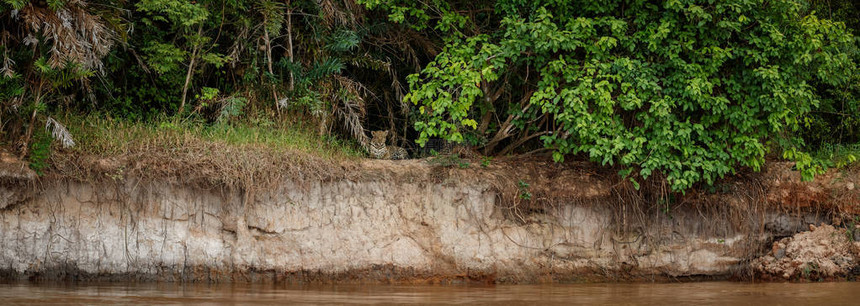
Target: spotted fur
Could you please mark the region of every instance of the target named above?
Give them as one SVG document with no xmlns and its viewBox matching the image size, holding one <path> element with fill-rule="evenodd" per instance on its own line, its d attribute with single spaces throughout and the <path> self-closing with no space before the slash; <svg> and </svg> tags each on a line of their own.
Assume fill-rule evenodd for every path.
<svg viewBox="0 0 860 306">
<path fill-rule="evenodd" d="M 406 150 L 400 147 L 392 146 L 390 147 L 389 148 L 390 158 L 396 160 L 408 159 L 408 154 Z"/>
<path fill-rule="evenodd" d="M 406 150 L 400 147 L 386 145 L 386 139 L 389 131 L 371 131 L 372 137 L 369 147 L 369 152 L 371 157 L 379 159 L 407 159 L 408 157 Z"/>
<path fill-rule="evenodd" d="M 386 144 L 386 137 L 389 131 L 371 131 L 372 137 L 370 142 L 369 151 L 370 155 L 374 158 L 381 159 L 388 159 L 388 150 Z"/>
</svg>

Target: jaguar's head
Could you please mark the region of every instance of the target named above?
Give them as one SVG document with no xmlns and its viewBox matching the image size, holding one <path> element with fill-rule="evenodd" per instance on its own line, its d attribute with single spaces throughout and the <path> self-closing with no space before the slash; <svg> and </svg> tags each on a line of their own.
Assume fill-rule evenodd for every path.
<svg viewBox="0 0 860 306">
<path fill-rule="evenodd" d="M 373 131 L 371 132 L 372 136 L 371 143 L 379 143 L 384 144 L 386 141 L 387 136 L 389 131 L 385 130 L 383 131 Z"/>
</svg>

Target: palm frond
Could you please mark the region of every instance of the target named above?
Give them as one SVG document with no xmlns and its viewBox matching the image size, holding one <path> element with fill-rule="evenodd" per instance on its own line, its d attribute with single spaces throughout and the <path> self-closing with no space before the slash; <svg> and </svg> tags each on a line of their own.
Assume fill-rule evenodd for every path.
<svg viewBox="0 0 860 306">
<path fill-rule="evenodd" d="M 363 84 L 343 76 L 335 75 L 334 79 L 339 87 L 336 94 L 336 102 L 333 106 L 335 115 L 340 119 L 343 125 L 342 128 L 361 144 L 365 145 L 367 142 L 366 132 L 362 122 L 366 114 L 365 100 L 361 97 L 367 94 L 368 90 Z"/>
<path fill-rule="evenodd" d="M 310 70 L 305 75 L 306 79 L 312 82 L 326 77 L 332 75 L 336 75 L 340 74 L 345 67 L 344 63 L 338 58 L 333 57 L 329 57 L 314 63 Z"/>
<path fill-rule="evenodd" d="M 65 126 L 60 123 L 54 119 L 50 117 L 48 117 L 45 128 L 51 135 L 54 139 L 60 141 L 64 148 L 68 148 L 73 147 L 75 143 L 71 135 L 65 127 Z"/>
<path fill-rule="evenodd" d="M 360 43 L 361 39 L 355 31 L 345 30 L 339 30 L 334 33 L 327 38 L 325 48 L 333 52 L 343 52 L 350 51 L 357 47 Z"/>
<path fill-rule="evenodd" d="M 338 5 L 332 0 L 318 0 L 317 3 L 324 22 L 327 26 L 336 26 L 338 25 L 353 28 L 357 25 L 361 14 L 363 14 L 363 6 L 356 4 L 354 0 L 344 0 L 342 5 Z"/>
<path fill-rule="evenodd" d="M 263 17 L 264 24 L 263 25 L 269 33 L 269 35 L 276 36 L 280 33 L 285 21 L 285 12 L 286 6 L 282 1 L 262 0 L 256 6 L 256 8 Z"/>
<path fill-rule="evenodd" d="M 80 64 L 84 69 L 102 71 L 104 65 L 101 59 L 110 51 L 114 41 L 115 34 L 107 27 L 101 18 L 87 12 L 87 3 L 81 0 L 71 0 L 55 10 L 48 8 L 31 5 L 25 6 L 19 13 L 23 25 L 27 32 L 27 36 L 24 40 L 25 45 L 41 43 L 50 44 L 50 55 L 49 62 L 53 68 L 64 66 L 69 62 Z M 40 42 L 34 37 L 34 33 L 40 33 L 45 42 Z"/>
</svg>

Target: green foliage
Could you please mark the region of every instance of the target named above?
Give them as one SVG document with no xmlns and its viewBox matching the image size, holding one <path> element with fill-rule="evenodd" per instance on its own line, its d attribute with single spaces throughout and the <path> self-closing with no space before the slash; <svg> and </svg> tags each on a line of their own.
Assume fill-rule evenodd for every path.
<svg viewBox="0 0 860 306">
<path fill-rule="evenodd" d="M 811 11 L 815 11 L 817 15 L 823 18 L 831 19 L 835 21 L 844 22 L 847 28 L 852 29 L 854 34 L 856 35 L 860 34 L 860 13 L 860 4 L 852 0 L 811 0 L 809 9 Z"/>
<path fill-rule="evenodd" d="M 61 67 L 55 67 L 48 63 L 48 59 L 44 57 L 41 57 L 33 63 L 34 71 L 38 73 L 43 80 L 50 82 L 51 87 L 49 88 L 58 89 L 67 88 L 76 85 L 76 81 L 88 78 L 94 75 L 93 71 L 82 68 L 80 64 L 73 62 L 67 62 L 65 66 Z"/>
<path fill-rule="evenodd" d="M 43 175 L 45 169 L 50 166 L 49 161 L 51 154 L 51 144 L 53 139 L 46 132 L 41 129 L 36 129 L 34 132 L 34 138 L 30 145 L 30 154 L 28 155 L 29 165 L 31 169 L 35 171 L 39 176 Z"/>
<path fill-rule="evenodd" d="M 48 114 L 93 112 L 133 122 L 149 122 L 175 113 L 181 103 L 189 103 L 183 116 L 207 128 L 223 128 L 225 137 L 237 131 L 226 128 L 259 119 L 249 135 L 278 127 L 271 122 L 293 121 L 315 126 L 307 131 L 318 138 L 366 141 L 364 127 L 405 131 L 398 139 L 416 139 L 420 145 L 433 138 L 467 143 L 487 154 L 503 155 L 549 148 L 556 160 L 584 157 L 614 168 L 634 185 L 659 172 L 667 178 L 673 190 L 680 191 L 700 182 L 710 184 L 740 168 L 760 169 L 767 154 L 794 160 L 804 179 L 855 162 L 860 134 L 860 41 L 849 33 L 860 29 L 860 15 L 853 1 L 746 0 L 726 1 L 524 1 L 518 0 L 450 1 L 358 0 L 354 1 L 148 0 L 29 1 L 0 0 L 0 105 L 0 141 L 36 144 L 23 139 L 32 114 L 41 120 Z M 200 127 L 167 121 L 151 132 L 175 133 Z M 470 162 L 450 157 L 441 164 L 466 168 Z M 30 3 L 40 9 L 25 10 Z"/>
<path fill-rule="evenodd" d="M 3 0 L 0 4 L 0 8 L 5 8 L 4 6 L 8 5 L 11 9 L 19 10 L 23 8 L 25 5 L 29 3 L 29 0 Z"/>
<path fill-rule="evenodd" d="M 414 1 L 392 0 L 357 0 L 356 2 L 364 5 L 369 9 L 377 9 L 383 11 L 389 12 L 388 18 L 393 22 L 406 24 L 415 30 L 423 30 L 431 27 L 435 30 L 446 32 L 453 32 L 459 35 L 459 29 L 464 27 L 468 21 L 466 17 L 456 13 L 447 1 L 435 0 L 418 2 Z"/>
<path fill-rule="evenodd" d="M 180 70 L 182 65 L 188 56 L 188 52 L 170 43 L 162 43 L 154 41 L 140 50 L 144 52 L 148 66 L 158 73 L 164 74 Z"/>
<path fill-rule="evenodd" d="M 441 155 L 437 153 L 426 161 L 428 164 L 441 167 L 453 167 L 455 166 L 461 169 L 465 169 L 469 168 L 471 164 L 468 160 L 461 158 L 458 153 L 450 154 L 443 154 Z"/>
<path fill-rule="evenodd" d="M 486 167 L 490 166 L 491 163 L 493 158 L 488 156 L 484 156 L 481 160 L 481 164 L 480 164 L 482 168 L 486 168 Z"/>
<path fill-rule="evenodd" d="M 247 103 L 247 99 L 240 97 L 228 97 L 222 101 L 222 105 L 219 113 L 217 118 L 217 122 L 222 123 L 234 118 L 241 116 L 243 113 L 243 109 Z"/>
<path fill-rule="evenodd" d="M 541 127 L 543 145 L 554 150 L 557 162 L 572 154 L 583 154 L 604 165 L 618 165 L 645 179 L 657 171 L 663 172 L 674 191 L 682 191 L 700 181 L 709 184 L 742 166 L 759 170 L 772 143 L 786 150 L 786 158 L 798 160 L 798 168 L 809 176 L 820 171 L 799 149 L 804 142 L 794 134 L 804 116 L 821 105 L 822 87 L 842 88 L 857 74 L 857 64 L 850 55 L 856 48 L 856 41 L 843 24 L 805 14 L 805 4 L 790 0 L 771 2 L 743 1 L 710 3 L 706 1 L 667 1 L 660 4 L 639 1 L 573 2 L 539 1 L 497 1 L 496 13 L 501 20 L 497 31 L 449 40 L 443 52 L 420 73 L 409 77 L 410 91 L 405 99 L 418 105 L 423 117 L 414 127 L 420 132 L 419 145 L 434 136 L 461 143 L 466 138 L 464 133 L 477 130 L 479 117 L 503 105 L 483 107 L 489 85 L 532 72 L 529 80 L 518 81 L 534 89 L 526 104 L 517 111 L 527 113 L 537 110 L 552 123 Z M 519 116 L 520 128 L 535 128 L 525 123 L 536 116 Z"/>
<path fill-rule="evenodd" d="M 816 83 L 812 84 L 820 94 L 821 105 L 816 109 L 803 117 L 799 134 L 804 140 L 804 149 L 811 151 L 819 150 L 827 146 L 846 144 L 860 143 L 860 73 L 842 70 L 837 67 L 828 73 L 834 74 L 853 73 L 849 80 L 835 85 Z M 810 2 L 808 10 L 815 11 L 817 15 L 840 22 L 844 22 L 847 29 L 852 30 L 855 36 L 855 48 L 845 49 L 846 55 L 852 58 L 855 63 L 860 62 L 860 48 L 856 48 L 860 43 L 856 34 L 860 34 L 860 6 L 849 0 L 821 1 L 815 0 Z"/>
<path fill-rule="evenodd" d="M 114 116 L 137 120 L 145 120 L 176 113 L 179 108 L 190 112 L 180 116 L 197 116 L 213 121 L 234 121 L 248 112 L 265 112 L 279 120 L 286 116 L 299 120 L 309 119 L 318 125 L 318 133 L 346 135 L 362 143 L 368 107 L 374 107 L 374 127 L 401 126 L 406 122 L 406 106 L 400 103 L 401 94 L 385 92 L 400 88 L 401 76 L 414 71 L 390 64 L 407 58 L 399 47 L 404 43 L 395 36 L 401 29 L 378 16 L 368 16 L 352 1 L 250 1 L 104 0 L 70 1 L 55 0 L 34 2 L 35 10 L 22 9 L 31 1 L 0 0 L 0 26 L 6 34 L 0 37 L 1 112 L 13 111 L 13 120 L 28 121 L 22 102 L 44 101 L 48 112 L 77 112 L 104 111 Z M 193 98 L 207 95 L 206 88 L 219 90 L 218 98 Z M 384 122 L 376 119 L 386 112 L 397 116 Z M 3 131 L 4 137 L 18 137 L 20 133 Z M 407 60 L 419 62 L 413 50 Z M 89 37 L 108 38 L 97 42 Z M 40 8 L 46 5 L 55 11 Z"/>
<path fill-rule="evenodd" d="M 25 89 L 22 79 L 20 75 L 10 71 L 8 74 L 4 75 L 0 74 L 0 101 L 10 101 L 12 98 L 20 96 L 24 93 Z"/>
<path fill-rule="evenodd" d="M 206 21 L 209 16 L 209 11 L 202 3 L 209 1 L 194 1 L 172 0 L 142 0 L 134 4 L 138 11 L 149 14 L 148 18 L 143 19 L 143 24 L 151 25 L 155 22 L 166 22 L 176 27 L 185 28 L 200 24 Z"/>
<path fill-rule="evenodd" d="M 860 143 L 856 143 L 854 144 L 825 144 L 811 154 L 813 159 L 819 162 L 823 167 L 830 168 L 843 168 L 853 164 L 860 160 Z"/>
<path fill-rule="evenodd" d="M 530 185 L 526 182 L 522 180 L 519 180 L 517 185 L 520 191 L 519 198 L 523 200 L 531 200 L 532 198 L 532 193 L 529 191 Z"/>
<path fill-rule="evenodd" d="M 200 94 L 196 95 L 197 100 L 198 99 L 208 100 L 212 100 L 214 99 L 219 95 L 220 91 L 216 88 L 207 87 L 203 87 Z"/>
<path fill-rule="evenodd" d="M 221 124 L 226 123 L 243 115 L 245 106 L 247 105 L 248 98 L 236 96 L 221 97 L 221 93 L 217 88 L 203 87 L 200 94 L 194 96 L 199 102 L 199 108 L 195 112 L 199 111 L 207 113 L 203 115 L 209 117 L 214 117 L 214 121 Z"/>
<path fill-rule="evenodd" d="M 356 32 L 347 30 L 339 30 L 334 33 L 329 37 L 327 39 L 327 43 L 325 46 L 326 49 L 333 52 L 347 52 L 352 50 L 356 48 L 360 43 L 361 39 Z"/>
</svg>

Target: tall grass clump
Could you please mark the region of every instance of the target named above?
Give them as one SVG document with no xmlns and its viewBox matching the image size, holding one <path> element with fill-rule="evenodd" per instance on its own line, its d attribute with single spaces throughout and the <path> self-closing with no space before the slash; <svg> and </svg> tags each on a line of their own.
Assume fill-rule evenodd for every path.
<svg viewBox="0 0 860 306">
<path fill-rule="evenodd" d="M 82 153 L 106 157 L 149 152 L 170 152 L 194 150 L 204 145 L 209 145 L 250 149 L 264 149 L 276 154 L 290 152 L 299 154 L 304 153 L 336 161 L 354 158 L 363 155 L 357 144 L 333 137 L 317 135 L 312 126 L 308 126 L 301 123 L 275 122 L 265 119 L 253 119 L 230 123 L 207 124 L 191 120 L 180 121 L 170 117 L 161 117 L 146 121 L 136 121 L 106 117 L 99 114 L 93 114 L 86 116 L 71 116 L 65 120 L 69 131 L 76 138 L 77 144 L 73 150 Z"/>
</svg>

